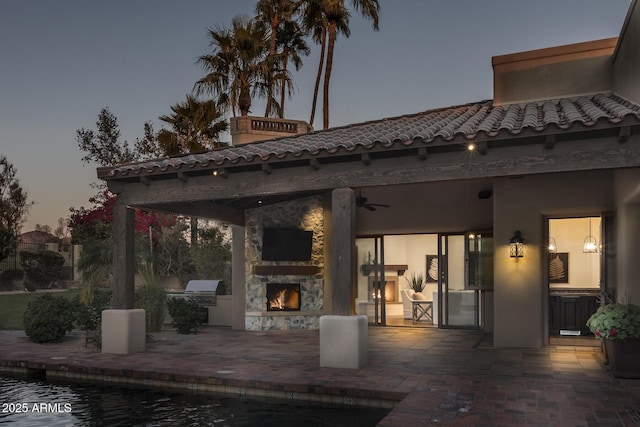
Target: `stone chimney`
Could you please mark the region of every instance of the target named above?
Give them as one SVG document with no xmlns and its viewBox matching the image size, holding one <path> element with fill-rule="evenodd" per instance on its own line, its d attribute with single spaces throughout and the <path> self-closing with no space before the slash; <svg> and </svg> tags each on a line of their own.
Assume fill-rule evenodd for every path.
<svg viewBox="0 0 640 427">
<path fill-rule="evenodd" d="M 494 104 L 499 105 L 575 96 L 610 91 L 613 87 L 613 56 L 618 38 L 599 40 L 524 52 L 492 57 L 492 63 L 494 74 Z"/>
<path fill-rule="evenodd" d="M 235 146 L 252 142 L 266 140 L 274 138 L 309 133 L 313 131 L 312 127 L 304 121 L 261 117 L 247 116 L 231 117 L 230 124 L 230 131 L 232 138 L 232 145 Z"/>
</svg>

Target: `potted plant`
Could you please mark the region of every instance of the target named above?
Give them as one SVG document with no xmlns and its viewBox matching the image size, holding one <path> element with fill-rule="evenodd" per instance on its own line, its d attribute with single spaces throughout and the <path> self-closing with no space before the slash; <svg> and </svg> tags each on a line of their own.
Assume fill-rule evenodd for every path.
<svg viewBox="0 0 640 427">
<path fill-rule="evenodd" d="M 418 293 L 423 291 L 425 285 L 425 281 L 424 277 L 422 273 L 412 273 L 409 278 L 405 277 L 405 279 L 408 283 L 410 287 L 410 289 L 414 290 L 414 292 Z"/>
<path fill-rule="evenodd" d="M 626 303 L 611 303 L 600 306 L 596 312 L 588 320 L 586 324 L 597 339 L 603 341 L 606 357 L 613 375 L 620 378 L 640 378 L 640 306 L 624 302 Z"/>
</svg>

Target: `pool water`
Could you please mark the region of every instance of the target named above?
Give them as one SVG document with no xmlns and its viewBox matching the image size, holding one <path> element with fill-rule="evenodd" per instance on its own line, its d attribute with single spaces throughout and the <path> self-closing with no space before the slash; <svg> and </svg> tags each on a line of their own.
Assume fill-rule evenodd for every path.
<svg viewBox="0 0 640 427">
<path fill-rule="evenodd" d="M 390 411 L 385 409 L 330 406 L 308 402 L 297 402 L 252 398 L 245 398 L 136 389 L 96 385 L 62 383 L 0 376 L 0 426 L 208 426 L 302 426 L 306 427 L 325 426 L 376 426 Z"/>
</svg>

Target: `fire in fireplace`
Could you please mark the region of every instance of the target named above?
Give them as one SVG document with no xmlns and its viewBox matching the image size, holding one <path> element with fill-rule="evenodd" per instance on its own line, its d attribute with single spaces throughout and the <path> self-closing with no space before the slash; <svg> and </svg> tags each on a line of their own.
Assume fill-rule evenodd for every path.
<svg viewBox="0 0 640 427">
<path fill-rule="evenodd" d="M 267 283 L 267 311 L 300 311 L 301 303 L 301 299 L 300 284 Z"/>
</svg>

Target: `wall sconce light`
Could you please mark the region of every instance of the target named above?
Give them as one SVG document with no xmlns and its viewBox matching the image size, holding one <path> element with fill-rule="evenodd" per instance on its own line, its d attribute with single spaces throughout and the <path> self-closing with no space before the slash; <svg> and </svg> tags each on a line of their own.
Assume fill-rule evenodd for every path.
<svg viewBox="0 0 640 427">
<path fill-rule="evenodd" d="M 510 257 L 515 258 L 519 258 L 523 257 L 524 253 L 524 240 L 520 231 L 515 231 L 513 237 L 509 240 L 510 246 Z"/>
<path fill-rule="evenodd" d="M 597 253 L 598 251 L 597 244 L 597 240 L 591 234 L 591 218 L 589 218 L 589 235 L 585 238 L 583 246 L 583 253 Z"/>
<path fill-rule="evenodd" d="M 555 239 L 552 237 L 550 237 L 549 240 L 548 248 L 548 252 L 551 254 L 553 254 L 557 253 L 557 245 Z"/>
</svg>

